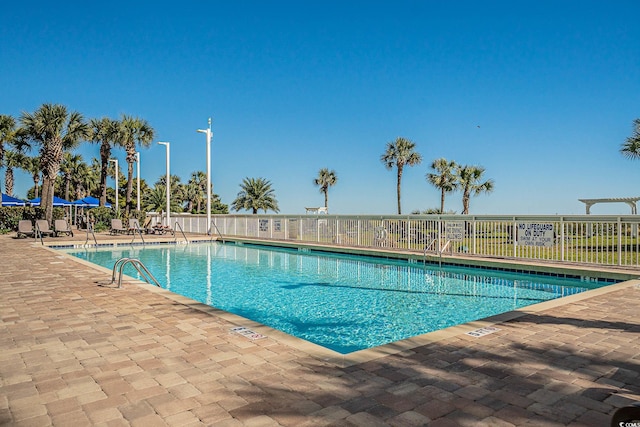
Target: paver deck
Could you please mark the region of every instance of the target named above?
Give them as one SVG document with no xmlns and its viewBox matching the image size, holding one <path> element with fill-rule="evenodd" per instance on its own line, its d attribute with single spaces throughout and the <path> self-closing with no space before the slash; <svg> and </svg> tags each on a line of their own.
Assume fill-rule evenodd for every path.
<svg viewBox="0 0 640 427">
<path fill-rule="evenodd" d="M 640 400 L 640 280 L 612 286 L 609 291 L 591 293 L 567 304 L 556 304 L 498 324 L 499 331 L 476 339 L 463 333 L 453 333 L 438 340 L 365 361 L 342 365 L 276 333 L 254 342 L 229 330 L 238 324 L 218 312 L 199 309 L 184 299 L 170 298 L 146 285 L 127 283 L 121 290 L 97 285 L 111 277 L 109 273 L 45 248 L 30 239 L 13 239 L 14 234 L 0 236 L 0 425 L 31 426 L 373 426 L 607 426 L 615 409 Z"/>
</svg>

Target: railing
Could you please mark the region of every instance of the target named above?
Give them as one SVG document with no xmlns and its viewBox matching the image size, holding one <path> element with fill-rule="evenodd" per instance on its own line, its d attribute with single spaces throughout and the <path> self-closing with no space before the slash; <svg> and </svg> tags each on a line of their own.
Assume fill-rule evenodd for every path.
<svg viewBox="0 0 640 427">
<path fill-rule="evenodd" d="M 211 236 L 211 240 L 213 240 L 213 234 L 212 230 L 214 227 L 216 231 L 223 243 L 224 243 L 224 238 L 222 234 L 218 228 L 214 220 L 211 220 L 210 225 L 208 232 Z"/>
<path fill-rule="evenodd" d="M 175 225 L 176 227 L 174 228 L 178 228 L 181 232 L 185 241 L 186 244 L 190 243 L 189 242 L 183 229 L 179 222 L 176 222 Z M 174 229 L 174 241 L 177 242 L 177 233 Z"/>
<path fill-rule="evenodd" d="M 96 247 L 98 245 L 96 237 L 94 232 L 93 223 L 89 222 L 87 223 L 86 232 L 86 239 L 83 245 L 83 247 L 88 246 L 89 240 L 89 235 L 90 233 L 93 238 Z"/>
<path fill-rule="evenodd" d="M 640 215 L 614 216 L 581 215 L 577 216 L 501 216 L 433 215 L 385 216 L 291 215 L 215 215 L 212 221 L 220 234 L 226 237 L 241 237 L 270 240 L 280 240 L 303 243 L 383 249 L 424 253 L 532 260 L 630 267 L 640 267 Z M 207 234 L 208 228 L 205 216 L 173 213 L 172 218 L 180 223 L 185 232 Z M 546 228 L 546 241 L 528 239 L 524 233 L 530 224 L 543 224 Z"/>
<path fill-rule="evenodd" d="M 136 236 L 136 232 L 140 237 L 144 246 L 145 242 L 142 231 L 138 222 L 136 221 L 133 225 L 129 227 L 129 231 L 131 231 L 133 236 L 132 238 L 131 245 L 135 240 Z"/>
<path fill-rule="evenodd" d="M 155 278 L 144 265 L 140 260 L 133 258 L 119 258 L 115 263 L 112 271 L 112 275 L 111 284 L 116 283 L 116 272 L 118 272 L 118 278 L 117 282 L 120 289 L 122 281 L 123 270 L 126 264 L 131 264 L 146 281 L 151 284 L 155 284 L 156 286 L 161 287 L 159 283 Z"/>
</svg>

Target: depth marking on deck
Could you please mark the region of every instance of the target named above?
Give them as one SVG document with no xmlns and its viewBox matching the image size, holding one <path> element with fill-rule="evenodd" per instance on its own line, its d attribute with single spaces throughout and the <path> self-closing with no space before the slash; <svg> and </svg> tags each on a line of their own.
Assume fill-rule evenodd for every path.
<svg viewBox="0 0 640 427">
<path fill-rule="evenodd" d="M 481 337 L 495 332 L 500 330 L 499 328 L 491 327 L 483 327 L 485 328 L 480 328 L 473 331 L 470 331 L 466 333 L 467 335 L 475 337 Z"/>
<path fill-rule="evenodd" d="M 230 329 L 230 332 L 238 334 L 250 339 L 251 340 L 256 340 L 266 338 L 266 336 L 259 333 L 257 333 L 247 328 L 243 327 L 235 327 Z"/>
</svg>

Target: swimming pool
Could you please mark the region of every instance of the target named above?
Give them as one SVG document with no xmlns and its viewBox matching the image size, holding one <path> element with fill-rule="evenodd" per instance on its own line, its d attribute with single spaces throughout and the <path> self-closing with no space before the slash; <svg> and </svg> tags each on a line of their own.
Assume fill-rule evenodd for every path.
<svg viewBox="0 0 640 427">
<path fill-rule="evenodd" d="M 588 282 L 567 278 L 414 263 L 403 260 L 394 260 L 302 250 L 216 243 L 183 245 L 124 246 L 95 249 L 64 249 L 66 253 L 110 269 L 119 258 L 128 257 L 140 259 L 167 290 L 263 324 L 343 354 L 374 347 L 498 314 L 541 302 L 581 292 L 609 284 L 602 282 Z M 124 272 L 135 277 L 135 270 L 128 265 Z"/>
</svg>

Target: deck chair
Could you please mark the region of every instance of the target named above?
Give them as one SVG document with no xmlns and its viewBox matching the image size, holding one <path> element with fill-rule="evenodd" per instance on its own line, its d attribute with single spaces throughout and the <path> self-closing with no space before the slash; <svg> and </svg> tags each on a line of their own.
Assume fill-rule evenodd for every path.
<svg viewBox="0 0 640 427">
<path fill-rule="evenodd" d="M 54 230 L 50 229 L 49 222 L 45 219 L 41 220 L 36 220 L 36 233 L 43 237 L 47 236 L 51 236 L 54 235 Z"/>
<path fill-rule="evenodd" d="M 122 220 L 120 219 L 112 219 L 111 222 L 110 234 L 113 235 L 119 234 L 123 234 L 127 232 L 127 229 L 124 228 L 122 224 Z"/>
<path fill-rule="evenodd" d="M 73 236 L 73 232 L 68 222 L 62 219 L 58 219 L 54 221 L 54 226 L 55 232 L 54 236 L 58 236 L 63 235 Z"/>
<path fill-rule="evenodd" d="M 129 224 L 127 232 L 131 234 L 135 233 L 136 232 L 141 232 L 142 230 L 139 223 L 138 219 L 134 218 L 130 218 L 129 220 Z"/>
<path fill-rule="evenodd" d="M 26 237 L 31 237 L 35 235 L 34 227 L 32 221 L 30 220 L 20 220 L 18 224 L 17 237 L 16 235 L 17 238 Z"/>
</svg>

